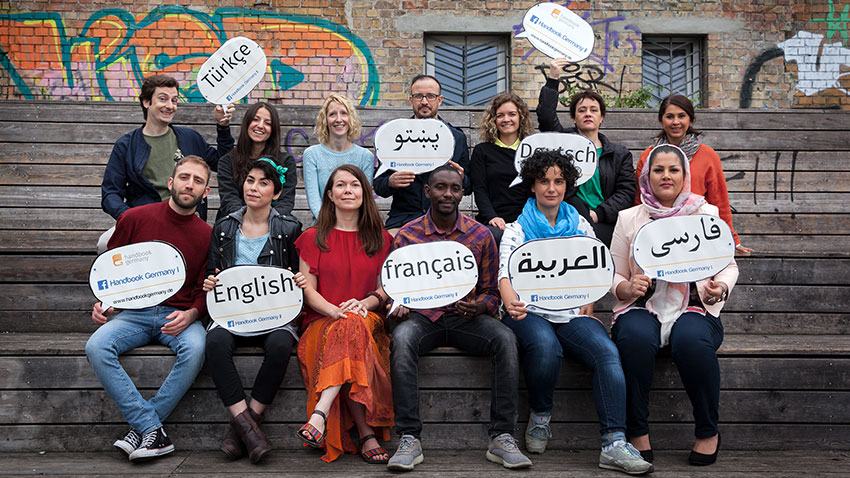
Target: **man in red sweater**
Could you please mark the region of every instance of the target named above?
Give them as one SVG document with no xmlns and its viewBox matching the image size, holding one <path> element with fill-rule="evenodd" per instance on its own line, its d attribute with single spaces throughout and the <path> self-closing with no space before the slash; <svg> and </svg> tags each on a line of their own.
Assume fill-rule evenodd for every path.
<svg viewBox="0 0 850 478">
<path fill-rule="evenodd" d="M 86 345 L 87 358 L 99 380 L 131 427 L 125 437 L 116 441 L 113 445 L 128 454 L 131 461 L 161 456 L 174 451 L 174 446 L 162 427 L 162 422 L 173 410 L 191 385 L 204 363 L 205 331 L 199 319 L 206 314 L 205 298 L 202 288 L 212 228 L 195 215 L 197 206 L 209 193 L 210 168 L 201 157 L 189 155 L 179 160 L 168 182 L 170 200 L 132 208 L 118 218 L 115 231 L 108 244 L 109 249 L 130 244 L 156 240 L 168 242 L 182 252 L 186 262 L 186 279 L 177 294 L 159 305 L 138 310 L 103 310 L 100 302 L 93 304 L 92 320 L 100 326 L 92 335 Z M 117 358 L 125 352 L 151 343 L 159 343 L 172 349 L 178 357 L 175 364 L 156 394 L 149 401 L 143 398 Z"/>
</svg>

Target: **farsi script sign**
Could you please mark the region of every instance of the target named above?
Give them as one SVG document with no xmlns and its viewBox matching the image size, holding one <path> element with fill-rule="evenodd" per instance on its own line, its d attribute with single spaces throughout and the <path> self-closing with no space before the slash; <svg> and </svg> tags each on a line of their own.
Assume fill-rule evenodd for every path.
<svg viewBox="0 0 850 478">
<path fill-rule="evenodd" d="M 390 312 L 401 305 L 413 309 L 429 309 L 452 304 L 464 298 L 475 286 L 478 280 L 478 268 L 474 255 L 468 247 L 455 241 L 442 241 L 433 243 L 411 244 L 392 251 L 385 260 L 381 269 L 381 281 L 384 291 L 394 300 Z"/>
<path fill-rule="evenodd" d="M 643 269 L 645 274 L 652 278 L 674 283 L 688 283 L 712 277 L 728 266 L 734 257 L 735 245 L 731 230 L 727 224 L 719 217 L 705 214 L 695 214 L 653 220 L 645 225 L 637 232 L 633 245 L 633 256 L 637 265 Z"/>
<path fill-rule="evenodd" d="M 553 3 L 542 3 L 534 6 L 526 12 L 522 23 L 524 31 L 515 38 L 527 38 L 535 49 L 552 58 L 566 57 L 570 62 L 577 62 L 585 59 L 591 54 L 595 39 L 591 26 L 583 19 L 566 7 Z"/>
<path fill-rule="evenodd" d="M 219 280 L 214 289 L 207 293 L 206 302 L 210 317 L 220 326 L 237 333 L 249 333 L 260 332 L 282 327 L 298 317 L 303 307 L 303 291 L 295 285 L 292 271 L 278 267 L 257 265 L 233 266 L 220 272 L 217 276 Z"/>
<path fill-rule="evenodd" d="M 212 55 L 205 61 L 198 72 L 196 80 L 199 91 L 210 104 L 223 105 L 236 102 L 248 95 L 253 88 L 258 84 L 265 74 L 267 63 L 266 55 L 260 46 L 252 40 L 244 37 L 234 37 L 226 42 Z"/>
<path fill-rule="evenodd" d="M 614 278 L 614 264 L 609 250 L 600 240 L 590 237 L 578 235 L 528 241 L 513 251 L 509 257 L 508 264 L 509 279 L 520 300 L 528 305 L 533 305 L 544 310 L 555 311 L 566 310 L 592 303 L 604 296 L 610 288 Z"/>
<path fill-rule="evenodd" d="M 580 176 L 576 182 L 576 187 L 591 179 L 597 168 L 598 160 L 595 146 L 592 141 L 585 137 L 577 134 L 565 133 L 548 132 L 533 134 L 523 139 L 517 149 L 515 155 L 515 168 L 518 175 L 510 185 L 511 187 L 521 183 L 520 173 L 523 162 L 535 152 L 540 149 L 554 150 L 562 154 L 569 153 L 573 158 L 573 165 L 580 171 Z"/>
<path fill-rule="evenodd" d="M 103 308 L 114 307 L 121 309 L 142 309 L 160 304 L 175 295 L 184 284 L 186 276 L 186 267 L 182 253 L 169 243 L 158 241 L 149 241 L 124 246 L 108 250 L 98 256 L 91 267 L 89 278 L 89 284 L 93 294 L 103 303 Z"/>
<path fill-rule="evenodd" d="M 397 119 L 384 124 L 375 132 L 375 142 L 376 154 L 381 163 L 375 174 L 376 177 L 388 170 L 413 172 L 417 174 L 428 172 L 448 162 L 453 157 L 455 144 L 454 137 L 449 127 L 440 120 L 430 118 L 428 119 Z"/>
</svg>

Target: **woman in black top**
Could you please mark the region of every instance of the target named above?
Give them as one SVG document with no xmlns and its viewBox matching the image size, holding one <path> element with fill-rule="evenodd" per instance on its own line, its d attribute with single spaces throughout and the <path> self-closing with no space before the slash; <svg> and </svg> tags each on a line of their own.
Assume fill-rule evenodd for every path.
<svg viewBox="0 0 850 478">
<path fill-rule="evenodd" d="M 521 212 L 530 192 L 518 184 L 510 188 L 511 182 L 519 176 L 514 165 L 516 149 L 522 140 L 533 132 L 529 110 L 524 101 L 516 95 L 508 92 L 496 95 L 491 101 L 481 120 L 480 131 L 482 142 L 475 146 L 471 157 L 470 174 L 475 201 L 478 209 L 477 221 L 488 226 L 498 245 L 507 223 L 514 222 Z"/>
</svg>

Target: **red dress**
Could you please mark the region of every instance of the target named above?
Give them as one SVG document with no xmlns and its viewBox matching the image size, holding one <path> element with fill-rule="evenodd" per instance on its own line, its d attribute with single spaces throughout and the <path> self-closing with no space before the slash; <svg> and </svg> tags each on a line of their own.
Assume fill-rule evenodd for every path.
<svg viewBox="0 0 850 478">
<path fill-rule="evenodd" d="M 312 413 L 322 391 L 332 386 L 350 384 L 349 398 L 364 405 L 366 409 L 366 421 L 382 440 L 389 440 L 393 419 L 393 410 L 389 368 L 389 341 L 384 315 L 371 312 L 364 318 L 357 314 L 349 314 L 343 319 L 324 317 L 308 307 L 298 348 L 298 356 L 307 394 L 307 413 Z M 329 252 L 322 252 L 315 244 L 316 228 L 309 228 L 295 242 L 300 257 L 310 266 L 310 273 L 317 277 L 317 291 L 329 302 L 337 305 L 351 298 L 362 299 L 376 288 L 380 268 L 390 249 L 392 237 L 385 232 L 383 249 L 370 258 L 364 252 L 357 232 L 332 230 L 326 241 Z M 351 414 L 338 395 L 329 411 L 326 432 L 324 461 L 331 462 L 344 452 L 359 453 L 358 446 L 351 439 L 347 431 L 355 425 Z"/>
</svg>

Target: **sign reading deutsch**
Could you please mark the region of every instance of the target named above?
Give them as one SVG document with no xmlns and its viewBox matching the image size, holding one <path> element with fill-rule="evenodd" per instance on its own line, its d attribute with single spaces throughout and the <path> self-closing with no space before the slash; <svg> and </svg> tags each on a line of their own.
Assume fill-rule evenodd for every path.
<svg viewBox="0 0 850 478">
<path fill-rule="evenodd" d="M 510 185 L 511 187 L 521 183 L 520 173 L 523 162 L 537 150 L 543 149 L 556 151 L 564 155 L 568 154 L 572 156 L 572 163 L 579 171 L 580 175 L 576 182 L 576 187 L 591 179 L 596 172 L 598 160 L 595 146 L 592 141 L 581 135 L 569 133 L 546 132 L 529 135 L 522 140 L 515 153 L 514 166 L 518 175 Z"/>
<path fill-rule="evenodd" d="M 111 306 L 120 309 L 142 309 L 160 304 L 175 295 L 184 284 L 186 277 L 186 267 L 182 253 L 172 245 L 161 241 L 151 241 L 127 245 L 109 250 L 99 255 L 95 260 L 90 270 L 89 283 L 92 292 L 102 302 L 104 310 Z"/>
</svg>

